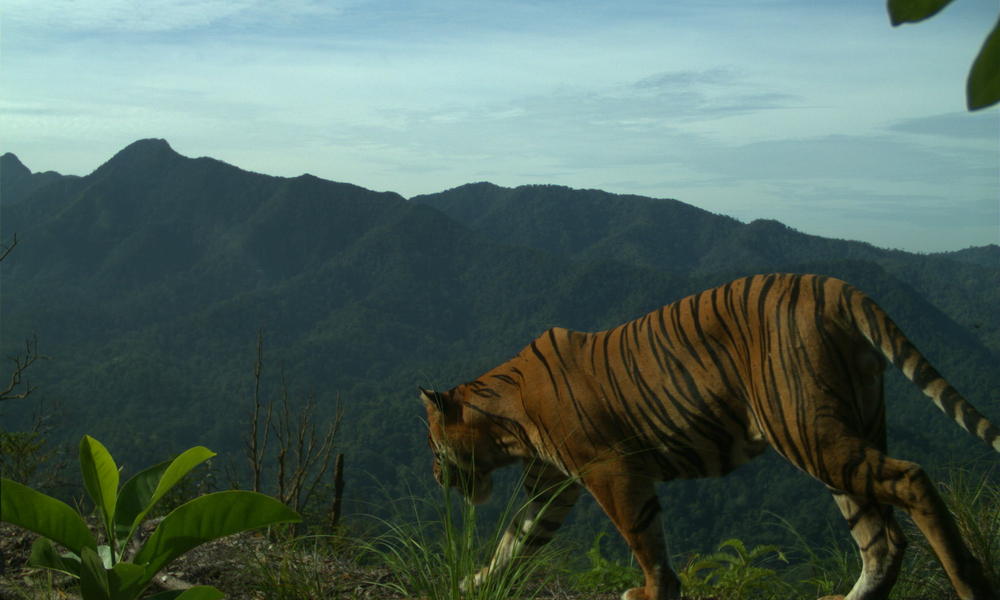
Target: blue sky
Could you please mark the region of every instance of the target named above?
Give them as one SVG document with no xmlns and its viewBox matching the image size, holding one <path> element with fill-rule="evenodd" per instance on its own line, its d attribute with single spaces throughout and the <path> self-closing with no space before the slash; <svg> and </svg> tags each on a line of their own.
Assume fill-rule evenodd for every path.
<svg viewBox="0 0 1000 600">
<path fill-rule="evenodd" d="M 1000 111 L 996 108 L 972 114 L 964 111 L 965 76 L 999 10 L 995 0 L 959 0 L 927 22 L 892 29 L 883 2 L 791 0 L 577 1 L 189 0 L 4 0 L 0 10 L 0 151 L 14 152 L 32 169 L 86 175 L 130 141 L 160 136 L 186 156 L 211 156 L 253 171 L 285 176 L 309 174 L 411 196 L 483 180 L 509 186 L 540 182 L 675 199 L 741 219 L 774 218 L 805 232 L 928 253 L 1000 242 Z"/>
</svg>

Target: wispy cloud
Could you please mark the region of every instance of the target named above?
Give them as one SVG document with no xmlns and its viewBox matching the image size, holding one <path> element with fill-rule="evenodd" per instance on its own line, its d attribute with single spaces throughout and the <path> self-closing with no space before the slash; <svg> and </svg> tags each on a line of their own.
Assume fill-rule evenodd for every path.
<svg viewBox="0 0 1000 600">
<path fill-rule="evenodd" d="M 291 0 L 280 2 L 268 2 L 264 0 L 145 0 L 138 2 L 131 0 L 90 0 L 83 2 L 72 0 L 50 0 L 46 2 L 37 2 L 30 0 L 4 0 L 4 18 L 11 23 L 29 30 L 45 30 L 51 33 L 73 33 L 82 34 L 171 32 L 201 29 L 227 24 L 247 24 L 280 23 L 339 14 L 348 3 L 343 1 Z"/>
<path fill-rule="evenodd" d="M 995 143 L 1000 135 L 1000 111 L 992 110 L 975 113 L 957 112 L 907 119 L 895 122 L 889 125 L 888 129 L 895 132 L 952 138 L 983 140 Z"/>
<path fill-rule="evenodd" d="M 686 70 L 662 72 L 645 77 L 635 82 L 632 86 L 639 90 L 671 90 L 679 88 L 688 88 L 698 86 L 730 86 L 744 79 L 741 73 L 733 67 L 714 67 L 703 70 Z"/>
</svg>

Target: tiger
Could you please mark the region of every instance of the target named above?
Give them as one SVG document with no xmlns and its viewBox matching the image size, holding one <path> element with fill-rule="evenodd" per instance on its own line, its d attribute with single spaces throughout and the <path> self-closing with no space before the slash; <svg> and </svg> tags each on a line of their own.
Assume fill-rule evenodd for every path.
<svg viewBox="0 0 1000 600">
<path fill-rule="evenodd" d="M 933 549 L 958 596 L 964 600 L 997 600 L 979 561 L 969 551 L 936 487 L 920 465 L 887 455 L 883 371 L 890 362 L 959 425 L 1000 453 L 1000 432 L 939 374 L 872 298 L 840 279 L 814 274 L 766 274 L 742 278 L 687 297 L 614 328 L 593 333 L 551 327 L 512 358 L 475 379 L 444 392 L 421 389 L 437 482 L 455 487 L 474 504 L 489 499 L 494 469 L 521 462 L 528 501 L 505 531 L 489 563 L 462 584 L 476 587 L 520 556 L 528 556 L 550 540 L 584 489 L 592 495 L 627 543 L 643 573 L 644 585 L 623 592 L 623 600 L 679 600 L 680 580 L 668 563 L 655 482 L 721 476 L 772 447 L 778 454 L 825 485 L 846 520 L 861 557 L 861 573 L 847 595 L 825 596 L 823 600 L 873 600 L 887 598 L 897 578 L 907 541 L 893 514 L 894 506 L 906 511 Z"/>
</svg>

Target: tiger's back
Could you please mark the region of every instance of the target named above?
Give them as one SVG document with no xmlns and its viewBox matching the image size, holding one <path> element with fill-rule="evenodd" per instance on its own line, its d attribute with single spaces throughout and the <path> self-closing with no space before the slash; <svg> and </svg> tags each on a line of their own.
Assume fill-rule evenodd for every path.
<svg viewBox="0 0 1000 600">
<path fill-rule="evenodd" d="M 486 379 L 504 374 L 519 378 L 526 416 L 543 431 L 539 437 L 546 454 L 557 454 L 568 472 L 576 473 L 596 455 L 611 450 L 647 460 L 649 473 L 668 479 L 723 475 L 763 451 L 769 439 L 778 443 L 779 452 L 792 444 L 806 445 L 808 434 L 803 429 L 825 419 L 854 419 L 865 429 L 878 420 L 880 399 L 859 405 L 857 392 L 875 386 L 884 361 L 858 330 L 845 324 L 844 307 L 835 301 L 860 292 L 841 281 L 817 276 L 773 275 L 741 279 L 686 298 L 607 331 L 587 334 L 554 327 L 535 340 L 515 358 L 486 375 Z M 837 388 L 836 398 L 845 402 L 840 411 L 827 406 L 823 415 L 806 403 L 790 411 L 784 404 L 801 392 L 805 378 L 824 379 L 823 386 Z"/>
</svg>

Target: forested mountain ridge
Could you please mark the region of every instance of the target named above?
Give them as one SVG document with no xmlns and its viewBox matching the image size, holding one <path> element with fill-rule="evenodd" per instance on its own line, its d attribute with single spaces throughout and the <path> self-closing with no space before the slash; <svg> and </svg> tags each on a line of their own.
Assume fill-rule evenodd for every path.
<svg viewBox="0 0 1000 600">
<path fill-rule="evenodd" d="M 797 265 L 834 260 L 870 261 L 903 278 L 944 311 L 955 315 L 966 327 L 983 328 L 995 306 L 1000 306 L 1000 247 L 995 245 L 947 253 L 923 255 L 878 248 L 868 243 L 826 238 L 801 233 L 773 220 L 756 220 L 747 224 L 673 200 L 616 195 L 597 190 L 577 190 L 556 186 L 523 186 L 512 190 L 487 183 L 477 183 L 430 195 L 416 197 L 411 200 L 438 208 L 486 238 L 499 242 L 534 247 L 568 256 L 575 260 L 612 259 L 634 265 L 697 276 L 720 284 L 734 274 L 788 270 Z M 1000 330 L 991 327 L 978 333 L 985 344 L 1000 355 Z"/>
<path fill-rule="evenodd" d="M 31 379 L 41 386 L 36 397 L 59 403 L 60 435 L 72 439 L 89 432 L 140 465 L 197 443 L 240 458 L 256 330 L 266 330 L 266 362 L 273 386 L 280 370 L 298 393 L 315 393 L 326 417 L 339 395 L 344 401 L 348 426 L 341 441 L 350 458 L 350 489 L 371 489 L 373 480 L 430 479 L 416 386 L 446 387 L 475 376 L 512 354 L 553 324 L 586 330 L 606 328 L 730 278 L 765 271 L 810 271 L 842 277 L 877 298 L 943 373 L 985 413 L 1000 423 L 1000 314 L 1000 267 L 995 246 L 941 255 L 919 255 L 805 235 L 771 220 L 744 224 L 679 202 L 549 186 L 514 188 L 477 183 L 413 200 L 308 176 L 282 178 L 247 172 L 214 159 L 182 157 L 161 139 L 135 142 L 84 178 L 32 172 L 9 153 L 0 164 L 0 236 L 7 241 L 16 232 L 20 243 L 2 267 L 3 352 L 10 355 L 33 333 L 50 358 Z M 678 487 L 673 507 L 700 506 L 705 518 L 676 519 L 674 544 L 712 546 L 724 536 L 750 532 L 753 521 L 730 510 L 772 510 L 810 521 L 818 501 L 832 509 L 829 499 L 798 500 L 803 492 L 773 493 L 774 486 L 823 493 L 774 463 L 695 488 Z M 943 466 L 942 456 L 984 456 L 982 449 L 898 376 L 890 377 L 890 432 L 902 456 Z M 4 421 L 32 407 L 4 407 Z M 724 489 L 741 488 L 737 501 Z"/>
</svg>

